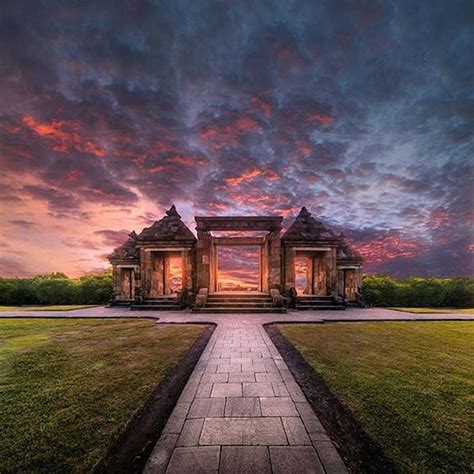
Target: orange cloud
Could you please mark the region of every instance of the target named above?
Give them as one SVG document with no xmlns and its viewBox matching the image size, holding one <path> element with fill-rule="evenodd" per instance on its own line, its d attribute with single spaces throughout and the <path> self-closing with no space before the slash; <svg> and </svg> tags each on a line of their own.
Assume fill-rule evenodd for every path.
<svg viewBox="0 0 474 474">
<path fill-rule="evenodd" d="M 420 244 L 415 241 L 402 240 L 399 236 L 395 235 L 390 236 L 382 236 L 364 244 L 355 247 L 358 249 L 370 264 L 379 264 L 392 259 L 403 257 L 414 257 L 420 250 Z"/>
<path fill-rule="evenodd" d="M 81 128 L 79 124 L 71 121 L 66 121 L 54 120 L 48 123 L 40 123 L 32 116 L 23 116 L 22 121 L 23 125 L 34 131 L 41 138 L 52 143 L 52 150 L 59 152 L 66 152 L 71 150 L 75 150 L 92 154 L 96 156 L 102 157 L 106 155 L 106 151 L 102 148 L 95 144 L 92 140 L 84 139 L 80 136 L 79 132 Z"/>
<path fill-rule="evenodd" d="M 211 143 L 217 151 L 226 146 L 236 144 L 240 136 L 251 133 L 260 131 L 261 128 L 257 121 L 249 117 L 240 117 L 229 124 L 224 126 L 219 125 L 212 127 L 207 127 L 201 130 L 200 135 L 201 139 Z"/>
<path fill-rule="evenodd" d="M 311 123 L 317 122 L 321 124 L 326 126 L 331 124 L 334 120 L 334 118 L 326 114 L 307 114 L 306 115 L 305 119 L 308 124 L 313 124 Z"/>
<path fill-rule="evenodd" d="M 259 176 L 264 176 L 266 180 L 273 181 L 280 179 L 278 175 L 275 171 L 271 170 L 267 170 L 255 167 L 252 168 L 236 177 L 224 179 L 229 186 L 236 186 L 240 184 L 245 181 L 249 181 Z"/>
</svg>

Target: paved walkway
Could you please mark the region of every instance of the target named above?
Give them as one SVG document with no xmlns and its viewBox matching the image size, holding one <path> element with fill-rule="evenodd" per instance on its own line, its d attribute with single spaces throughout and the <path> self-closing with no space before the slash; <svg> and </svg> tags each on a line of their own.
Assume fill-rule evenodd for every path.
<svg viewBox="0 0 474 474">
<path fill-rule="evenodd" d="M 347 471 L 334 446 L 278 352 L 261 325 L 249 318 L 234 315 L 218 326 L 195 368 L 145 468 L 145 473 L 283 473 L 340 473 Z"/>
</svg>

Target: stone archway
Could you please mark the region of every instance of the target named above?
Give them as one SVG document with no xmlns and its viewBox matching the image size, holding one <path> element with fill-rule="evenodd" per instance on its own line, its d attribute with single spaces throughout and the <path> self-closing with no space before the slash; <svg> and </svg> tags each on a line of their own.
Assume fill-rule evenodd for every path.
<svg viewBox="0 0 474 474">
<path fill-rule="evenodd" d="M 273 288 L 280 289 L 281 281 L 281 243 L 280 236 L 282 216 L 260 216 L 245 217 L 237 216 L 235 217 L 196 217 L 198 238 L 197 249 L 197 289 L 208 288 L 210 292 L 216 292 L 218 288 L 217 261 L 217 249 L 219 245 L 244 246 L 257 246 L 261 247 L 260 256 L 260 291 L 267 293 Z M 216 237 L 212 235 L 212 231 L 266 231 L 265 237 Z"/>
</svg>

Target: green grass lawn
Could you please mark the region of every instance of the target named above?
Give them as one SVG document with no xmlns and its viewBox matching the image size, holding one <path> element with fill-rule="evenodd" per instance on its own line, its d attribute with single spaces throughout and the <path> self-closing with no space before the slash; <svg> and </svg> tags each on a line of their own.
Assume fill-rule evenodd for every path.
<svg viewBox="0 0 474 474">
<path fill-rule="evenodd" d="M 344 323 L 317 325 L 278 325 L 282 334 L 292 342 L 313 368 L 323 376 L 333 391 L 342 397 L 370 436 L 380 444 L 386 454 L 402 472 L 472 472 L 474 457 L 474 416 L 474 323 L 468 322 L 381 322 L 377 323 Z"/>
<path fill-rule="evenodd" d="M 147 320 L 80 320 L 0 319 L 0 472 L 88 472 L 104 455 L 131 416 L 144 402 L 170 369 L 174 367 L 204 330 L 204 325 L 177 325 L 161 326 Z"/>
<path fill-rule="evenodd" d="M 390 309 L 398 311 L 407 312 L 418 314 L 474 314 L 474 308 L 414 308 L 394 307 L 389 308 Z"/>
<path fill-rule="evenodd" d="M 0 312 L 3 311 L 66 311 L 97 307 L 99 305 L 48 305 L 46 306 L 0 306 Z"/>
</svg>

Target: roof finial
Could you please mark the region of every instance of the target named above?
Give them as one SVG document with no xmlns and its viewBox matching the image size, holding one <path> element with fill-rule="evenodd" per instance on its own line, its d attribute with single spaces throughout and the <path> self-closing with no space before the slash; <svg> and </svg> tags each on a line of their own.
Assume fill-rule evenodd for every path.
<svg viewBox="0 0 474 474">
<path fill-rule="evenodd" d="M 305 206 L 303 206 L 300 211 L 299 216 L 303 217 L 307 217 L 311 216 L 311 214 L 307 209 Z"/>
<path fill-rule="evenodd" d="M 133 229 L 132 232 L 129 234 L 128 235 L 130 238 L 135 239 L 138 237 L 135 231 Z"/>
<path fill-rule="evenodd" d="M 166 214 L 171 217 L 171 216 L 175 216 L 179 218 L 181 218 L 181 217 L 177 211 L 175 205 L 173 204 L 170 208 L 170 209 L 166 211 Z"/>
</svg>

